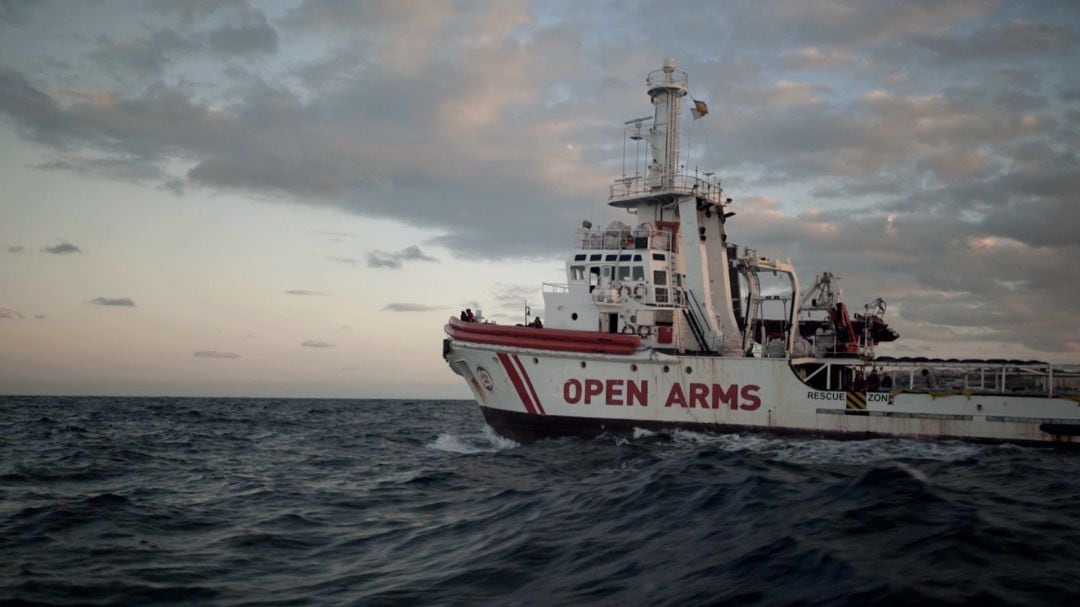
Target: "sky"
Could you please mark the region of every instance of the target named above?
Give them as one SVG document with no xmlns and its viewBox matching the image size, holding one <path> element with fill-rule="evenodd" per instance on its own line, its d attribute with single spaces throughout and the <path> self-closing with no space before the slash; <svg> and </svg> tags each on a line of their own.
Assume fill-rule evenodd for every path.
<svg viewBox="0 0 1080 607">
<path fill-rule="evenodd" d="M 686 167 L 719 174 L 736 213 L 727 223 L 730 241 L 795 263 L 804 286 L 825 269 L 838 275 L 849 308 L 883 297 L 901 341 L 878 348 L 878 355 L 1013 358 L 1080 363 L 1080 4 L 1067 2 L 615 1 L 118 1 L 0 0 L 0 394 L 60 394 L 381 398 L 465 398 L 468 391 L 441 359 L 442 324 L 467 305 L 500 322 L 521 322 L 526 304 L 542 314 L 541 283 L 565 282 L 563 261 L 580 223 L 633 219 L 606 205 L 609 185 L 623 172 L 623 121 L 652 114 L 643 79 L 670 56 L 689 74 L 691 96 L 709 103 L 706 118 L 685 122 Z"/>
</svg>

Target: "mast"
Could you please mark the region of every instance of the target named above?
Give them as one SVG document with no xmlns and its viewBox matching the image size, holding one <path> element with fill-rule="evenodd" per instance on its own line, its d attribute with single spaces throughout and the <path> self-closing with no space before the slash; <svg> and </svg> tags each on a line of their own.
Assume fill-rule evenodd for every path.
<svg viewBox="0 0 1080 607">
<path fill-rule="evenodd" d="M 649 168 L 650 185 L 655 189 L 667 189 L 673 187 L 679 168 L 679 124 L 681 105 L 681 98 L 687 95 L 688 78 L 686 73 L 676 69 L 676 61 L 672 58 L 667 58 L 661 70 L 651 72 L 647 77 L 648 93 L 654 106 L 654 115 L 653 124 L 649 132 L 649 140 L 653 161 Z"/>
<path fill-rule="evenodd" d="M 729 215 L 724 209 L 730 200 L 724 198 L 720 183 L 708 172 L 705 179 L 684 173 L 679 163 L 680 118 L 683 98 L 688 95 L 688 78 L 685 72 L 678 70 L 674 59 L 667 58 L 661 69 L 648 73 L 646 80 L 647 92 L 655 109 L 652 124 L 646 136 L 652 157 L 646 176 L 622 177 L 611 188 L 610 205 L 625 208 L 643 220 L 677 226 L 673 236 L 678 239 L 677 266 L 673 269 L 682 276 L 683 312 L 702 349 L 727 355 L 742 355 L 742 334 L 735 317 L 732 301 L 727 245 L 724 223 Z"/>
</svg>

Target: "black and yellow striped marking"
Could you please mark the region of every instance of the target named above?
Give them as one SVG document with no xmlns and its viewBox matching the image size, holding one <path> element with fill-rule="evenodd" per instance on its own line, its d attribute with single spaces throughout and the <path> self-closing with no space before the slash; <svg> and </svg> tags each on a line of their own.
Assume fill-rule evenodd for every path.
<svg viewBox="0 0 1080 607">
<path fill-rule="evenodd" d="M 867 404 L 867 398 L 866 393 L 856 392 L 849 392 L 846 393 L 846 406 L 847 410 L 854 410 L 861 411 L 866 410 Z"/>
</svg>

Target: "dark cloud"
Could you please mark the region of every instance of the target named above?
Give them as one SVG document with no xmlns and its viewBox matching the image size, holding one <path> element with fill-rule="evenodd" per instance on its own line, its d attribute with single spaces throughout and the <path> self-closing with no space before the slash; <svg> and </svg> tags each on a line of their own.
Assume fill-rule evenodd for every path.
<svg viewBox="0 0 1080 607">
<path fill-rule="evenodd" d="M 425 304 L 415 303 L 388 303 L 383 309 L 384 311 L 403 312 L 423 312 L 434 311 L 440 309 Z"/>
<path fill-rule="evenodd" d="M 133 39 L 119 40 L 103 35 L 97 37 L 97 46 L 88 56 L 116 75 L 134 74 L 140 77 L 159 74 L 177 53 L 195 51 L 198 45 L 171 29 L 161 29 L 147 36 Z"/>
<path fill-rule="evenodd" d="M 24 251 L 25 247 L 21 245 L 9 245 L 6 250 L 10 253 L 19 253 Z"/>
<path fill-rule="evenodd" d="M 151 0 L 150 6 L 163 13 L 179 16 L 183 22 L 190 22 L 205 19 L 217 13 L 227 11 L 246 12 L 252 10 L 252 5 L 246 0 L 186 0 L 182 2 L 176 2 L 172 0 Z"/>
<path fill-rule="evenodd" d="M 372 251 L 366 255 L 367 267 L 376 268 L 401 269 L 402 265 L 401 261 L 393 256 L 393 254 L 380 251 Z"/>
<path fill-rule="evenodd" d="M 437 262 L 438 260 L 426 254 L 417 246 L 413 245 L 396 252 L 391 253 L 377 250 L 369 252 L 366 257 L 367 267 L 376 268 L 401 269 L 405 261 L 418 261 Z"/>
<path fill-rule="evenodd" d="M 231 359 L 241 358 L 240 355 L 232 352 L 212 350 L 193 351 L 193 357 L 202 358 Z"/>
<path fill-rule="evenodd" d="M 98 297 L 90 301 L 95 305 L 102 306 L 110 306 L 133 307 L 136 305 L 132 299 L 127 297 L 112 298 Z"/>
<path fill-rule="evenodd" d="M 978 61 L 983 62 L 993 59 L 1022 57 L 1067 51 L 1075 46 L 1079 32 L 1074 28 L 1062 25 L 1017 19 L 1003 25 L 995 25 L 979 29 L 965 36 L 957 36 L 953 33 L 916 34 L 911 37 L 910 43 L 933 52 L 939 62 L 946 63 Z"/>
<path fill-rule="evenodd" d="M 269 54 L 274 52 L 278 49 L 279 38 L 277 33 L 262 14 L 258 13 L 254 21 L 241 25 L 235 26 L 226 24 L 208 33 L 208 41 L 211 48 L 217 52 L 239 54 Z"/>
<path fill-rule="evenodd" d="M 141 158 L 129 157 L 80 156 L 69 155 L 64 158 L 57 158 L 31 166 L 37 170 L 52 171 L 68 171 L 84 176 L 98 176 L 113 180 L 140 183 L 158 182 L 166 177 L 163 171 L 155 165 Z"/>
<path fill-rule="evenodd" d="M 439 260 L 423 253 L 421 249 L 417 246 L 413 245 L 401 250 L 396 254 L 400 259 L 408 261 L 428 261 L 435 262 Z"/>
<path fill-rule="evenodd" d="M 47 253 L 59 255 L 64 255 L 83 252 L 79 247 L 70 243 L 65 242 L 51 246 L 43 247 L 40 251 Z"/>
<path fill-rule="evenodd" d="M 29 18 L 31 13 L 36 9 L 45 5 L 47 0 L 0 0 L 0 24 L 12 25 L 16 26 L 24 24 Z"/>
<path fill-rule="evenodd" d="M 326 294 L 318 291 L 297 289 L 298 290 L 289 290 L 283 292 L 291 295 L 304 296 L 321 296 Z"/>
<path fill-rule="evenodd" d="M 301 343 L 301 347 L 314 348 L 330 348 L 337 347 L 333 344 L 316 340 L 307 340 Z"/>
</svg>

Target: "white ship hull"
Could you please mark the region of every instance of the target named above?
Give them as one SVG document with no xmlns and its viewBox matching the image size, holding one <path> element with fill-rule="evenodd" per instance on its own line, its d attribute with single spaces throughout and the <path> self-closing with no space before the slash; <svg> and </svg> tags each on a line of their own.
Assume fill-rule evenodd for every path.
<svg viewBox="0 0 1080 607">
<path fill-rule="evenodd" d="M 714 172 L 686 174 L 679 141 L 682 106 L 689 97 L 689 77 L 670 59 L 646 77 L 646 89 L 654 114 L 624 123 L 625 140 L 646 151 L 609 189 L 609 206 L 624 211 L 634 226 L 616 220 L 601 230 L 584 220 L 565 263 L 566 283 L 543 284 L 544 315 L 525 326 L 496 325 L 467 309 L 447 324 L 444 356 L 454 371 L 466 379 L 489 424 L 500 434 L 519 442 L 564 435 L 592 436 L 607 432 L 684 428 L 702 431 L 762 431 L 852 438 L 897 437 L 1006 441 L 1030 444 L 1080 444 L 1080 370 L 1035 361 L 892 359 L 877 356 L 874 347 L 900 338 L 885 322 L 886 302 L 879 298 L 851 316 L 833 273 L 823 272 L 804 290 L 791 261 L 769 258 L 729 240 L 728 220 L 737 214 Z M 691 112 L 695 120 L 708 113 L 707 103 L 694 99 Z"/>
<path fill-rule="evenodd" d="M 788 359 L 734 358 L 683 355 L 672 356 L 646 350 L 627 356 L 555 352 L 449 341 L 446 357 L 452 369 L 466 379 L 488 422 L 498 434 L 519 442 L 562 436 L 595 436 L 605 433 L 624 434 L 639 430 L 686 429 L 710 432 L 767 432 L 858 439 L 888 437 L 951 439 L 1028 444 L 1080 444 L 1080 405 L 1075 398 L 953 392 L 855 392 L 813 389 L 798 378 Z"/>
</svg>

